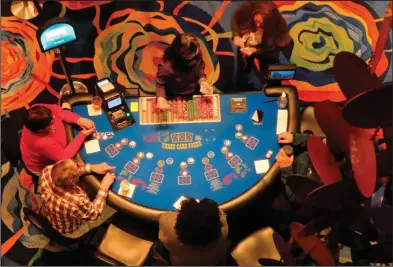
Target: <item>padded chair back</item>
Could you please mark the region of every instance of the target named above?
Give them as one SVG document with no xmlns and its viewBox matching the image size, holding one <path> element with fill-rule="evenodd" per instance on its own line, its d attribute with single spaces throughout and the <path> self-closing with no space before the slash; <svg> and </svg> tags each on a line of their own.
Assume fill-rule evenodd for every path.
<svg viewBox="0 0 393 267">
<path fill-rule="evenodd" d="M 277 261 L 281 261 L 281 256 L 279 252 L 276 247 L 273 236 L 274 231 L 271 227 L 267 227 L 261 229 L 250 235 L 241 241 L 232 251 L 232 256 L 235 260 L 239 266 L 258 266 L 267 260 L 262 260 L 263 259 L 268 259 Z M 261 259 L 261 263 L 258 261 Z"/>
<path fill-rule="evenodd" d="M 25 217 L 25 219 L 29 221 L 35 227 L 44 235 L 49 239 L 53 239 L 56 235 L 57 233 L 49 222 L 41 215 L 26 207 L 23 210 Z"/>
<path fill-rule="evenodd" d="M 303 133 L 307 130 L 311 130 L 313 133 L 313 135 L 317 136 L 326 137 L 326 135 L 322 130 L 318 124 L 315 117 L 314 111 L 314 107 L 313 106 L 309 106 L 305 108 L 304 107 L 301 118 L 300 132 Z"/>
<path fill-rule="evenodd" d="M 143 265 L 146 260 L 148 256 L 153 243 L 130 234 L 111 224 L 107 230 L 101 242 L 98 247 L 98 252 L 119 262 L 125 265 L 130 266 L 139 266 Z"/>
</svg>

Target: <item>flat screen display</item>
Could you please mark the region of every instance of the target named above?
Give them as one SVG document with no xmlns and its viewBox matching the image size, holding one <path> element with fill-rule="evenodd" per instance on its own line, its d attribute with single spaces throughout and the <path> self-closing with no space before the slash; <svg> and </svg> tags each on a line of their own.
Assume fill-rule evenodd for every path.
<svg viewBox="0 0 393 267">
<path fill-rule="evenodd" d="M 50 26 L 42 32 L 40 38 L 39 36 L 39 40 L 44 51 L 48 51 L 48 50 L 56 48 L 60 46 L 76 40 L 76 36 L 74 28 L 69 24 L 65 23 L 58 23 Z"/>
<path fill-rule="evenodd" d="M 269 72 L 269 74 L 268 79 L 277 80 L 284 80 L 293 79 L 295 75 L 295 70 L 273 70 Z"/>
<path fill-rule="evenodd" d="M 122 101 L 121 97 L 117 97 L 119 98 L 116 98 L 112 100 L 111 99 L 108 103 L 108 109 L 111 109 L 120 105 L 121 105 Z"/>
</svg>

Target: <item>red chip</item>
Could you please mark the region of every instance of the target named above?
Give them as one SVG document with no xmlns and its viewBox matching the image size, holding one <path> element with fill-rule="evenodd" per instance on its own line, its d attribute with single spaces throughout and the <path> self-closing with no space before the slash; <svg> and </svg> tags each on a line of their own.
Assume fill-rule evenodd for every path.
<svg viewBox="0 0 393 267">
<path fill-rule="evenodd" d="M 370 73 L 368 66 L 362 59 L 355 55 L 351 53 L 347 52 L 341 52 L 336 55 L 334 60 L 333 71 L 338 84 L 341 90 L 347 99 L 348 100 L 355 96 L 368 90 L 381 87 L 382 83 L 378 77 Z"/>
<path fill-rule="evenodd" d="M 295 222 L 290 224 L 291 233 L 295 240 L 304 251 L 320 265 L 325 266 L 332 266 L 336 265 L 335 261 L 333 256 L 329 250 L 321 241 L 316 235 L 312 235 L 304 236 L 298 234 L 305 228 L 302 224 Z"/>
<path fill-rule="evenodd" d="M 319 175 L 324 184 L 326 185 L 334 183 L 341 181 L 343 177 L 336 161 L 334 157 L 331 153 L 328 148 L 323 142 L 320 137 L 314 136 L 309 136 L 307 143 L 307 149 L 309 153 L 310 158 L 314 167 L 316 171 Z"/>
</svg>

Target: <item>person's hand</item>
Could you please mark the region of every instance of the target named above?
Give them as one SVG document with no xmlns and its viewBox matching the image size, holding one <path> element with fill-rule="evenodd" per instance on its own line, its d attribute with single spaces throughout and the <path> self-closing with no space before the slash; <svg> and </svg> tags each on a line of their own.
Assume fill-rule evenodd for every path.
<svg viewBox="0 0 393 267">
<path fill-rule="evenodd" d="M 81 131 L 86 137 L 93 133 L 95 130 L 95 128 L 91 128 L 89 129 L 85 129 Z"/>
<path fill-rule="evenodd" d="M 287 167 L 292 166 L 294 159 L 294 155 L 291 155 L 289 158 L 286 154 L 283 149 L 280 149 L 280 150 L 276 157 L 276 161 L 278 162 L 280 168 L 283 168 Z"/>
<path fill-rule="evenodd" d="M 254 54 L 255 52 L 256 54 L 256 48 L 254 47 L 247 47 L 240 49 L 240 50 L 244 56 L 245 55 L 248 56 L 248 57 Z"/>
<path fill-rule="evenodd" d="M 293 134 L 289 132 L 283 132 L 278 135 L 278 143 L 283 144 L 291 144 L 293 141 Z"/>
<path fill-rule="evenodd" d="M 204 95 L 214 94 L 213 93 L 213 87 L 210 86 L 206 81 L 202 81 L 201 83 L 200 81 L 200 92 Z"/>
<path fill-rule="evenodd" d="M 85 118 L 79 118 L 77 121 L 78 126 L 82 127 L 81 128 L 85 130 L 86 129 L 91 129 L 91 128 L 95 129 L 95 125 L 94 122 L 89 119 Z"/>
<path fill-rule="evenodd" d="M 162 97 L 158 97 L 157 102 L 157 108 L 161 110 L 169 110 L 171 107 L 166 99 Z"/>
<path fill-rule="evenodd" d="M 104 177 L 100 185 L 100 189 L 106 192 L 108 192 L 115 179 L 115 174 L 113 173 L 108 172 Z"/>
<path fill-rule="evenodd" d="M 93 164 L 91 167 L 92 172 L 94 172 L 98 174 L 104 174 L 108 172 L 113 171 L 116 167 L 108 165 L 107 163 L 102 163 L 98 164 Z"/>
<path fill-rule="evenodd" d="M 244 48 L 244 42 L 243 38 L 239 37 L 241 36 L 237 36 L 235 37 L 234 38 L 234 45 L 240 48 Z"/>
</svg>

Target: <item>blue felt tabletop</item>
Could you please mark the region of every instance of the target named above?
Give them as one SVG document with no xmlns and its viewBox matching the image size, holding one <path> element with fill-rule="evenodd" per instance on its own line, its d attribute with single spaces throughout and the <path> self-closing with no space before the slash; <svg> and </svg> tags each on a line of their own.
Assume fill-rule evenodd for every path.
<svg viewBox="0 0 393 267">
<path fill-rule="evenodd" d="M 129 200 L 141 205 L 157 209 L 174 210 L 173 204 L 182 196 L 200 199 L 207 197 L 212 199 L 220 204 L 230 200 L 255 185 L 264 174 L 257 174 L 254 162 L 260 160 L 266 160 L 265 155 L 271 149 L 273 153 L 269 161 L 271 166 L 279 149 L 276 132 L 278 108 L 276 102 L 264 103 L 264 101 L 272 99 L 259 92 L 250 94 L 220 95 L 221 115 L 221 122 L 213 123 L 197 123 L 154 125 L 139 125 L 139 112 L 131 112 L 137 122 L 130 127 L 114 132 L 105 114 L 89 117 L 86 104 L 73 107 L 73 111 L 83 117 L 87 117 L 94 121 L 99 133 L 107 132 L 115 135 L 108 134 L 107 140 L 99 140 L 101 152 L 86 154 L 85 148 L 81 147 L 81 155 L 87 163 L 96 163 L 105 162 L 116 167 L 117 178 L 112 187 L 113 192 L 118 192 L 121 180 L 126 179 L 136 186 L 133 196 Z M 247 113 L 231 113 L 230 106 L 230 98 L 247 97 Z M 235 125 L 242 125 L 241 134 L 248 136 L 249 140 L 254 138 L 258 140 L 254 149 L 247 147 L 247 143 L 235 137 L 236 132 Z M 127 139 L 127 144 L 122 147 L 117 155 L 112 157 L 105 152 L 105 148 L 122 140 Z M 264 113 L 262 125 L 255 125 L 251 118 L 256 109 L 261 109 Z M 225 140 L 229 140 L 228 152 L 234 153 L 232 160 L 228 160 L 226 155 L 221 152 Z M 138 164 L 129 163 L 128 171 L 124 169 L 126 164 L 136 158 L 139 152 L 145 153 Z M 129 106 L 131 102 L 138 102 L 138 99 L 126 99 Z M 187 142 L 175 142 L 184 137 L 188 138 Z M 128 145 L 132 140 L 137 145 L 133 148 Z M 149 152 L 154 156 L 150 159 L 146 158 Z M 182 162 L 187 164 L 186 169 L 180 166 Z M 194 160 L 193 164 L 188 163 L 190 158 Z M 75 135 L 78 130 L 74 129 Z"/>
</svg>

